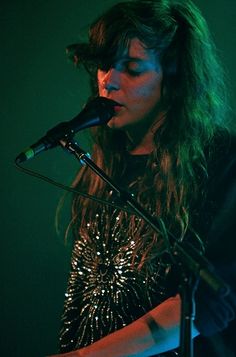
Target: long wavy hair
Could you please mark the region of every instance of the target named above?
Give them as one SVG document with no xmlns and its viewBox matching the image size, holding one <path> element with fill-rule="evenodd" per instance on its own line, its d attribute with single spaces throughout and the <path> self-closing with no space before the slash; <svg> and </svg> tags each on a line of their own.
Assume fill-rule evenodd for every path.
<svg viewBox="0 0 236 357">
<path fill-rule="evenodd" d="M 223 126 L 226 106 L 226 101 L 223 72 L 216 55 L 216 51 L 206 23 L 198 9 L 191 1 L 149 0 L 129 1 L 118 3 L 96 20 L 92 25 L 89 32 L 89 42 L 68 46 L 69 55 L 77 65 L 83 64 L 90 74 L 93 97 L 98 95 L 96 73 L 98 68 L 109 68 L 117 54 L 123 52 L 132 38 L 138 38 L 146 48 L 155 50 L 161 63 L 163 74 L 161 101 L 165 114 L 164 124 L 155 132 L 154 139 L 155 148 L 149 157 L 145 174 L 137 184 L 137 200 L 145 207 L 162 219 L 169 231 L 173 232 L 179 239 L 183 238 L 187 229 L 191 228 L 191 208 L 202 193 L 202 181 L 208 173 L 206 147 L 211 147 L 219 127 Z M 115 180 L 125 171 L 127 163 L 127 137 L 124 131 L 114 131 L 107 126 L 92 128 L 93 146 L 93 161 Z M 135 231 L 135 219 L 132 214 L 125 222 L 129 225 L 128 232 L 135 235 L 136 247 L 135 255 L 138 250 L 143 252 L 143 262 L 159 253 L 163 248 L 163 234 L 155 234 L 149 230 L 144 230 L 144 223 Z M 72 207 L 72 224 L 75 235 L 79 236 L 81 228 L 84 232 L 86 222 L 93 219 L 100 205 L 75 195 Z M 73 185 L 91 194 L 103 198 L 108 198 L 108 190 L 106 184 L 87 167 L 83 167 L 78 174 Z M 122 213 L 123 219 L 127 218 L 127 213 Z"/>
</svg>

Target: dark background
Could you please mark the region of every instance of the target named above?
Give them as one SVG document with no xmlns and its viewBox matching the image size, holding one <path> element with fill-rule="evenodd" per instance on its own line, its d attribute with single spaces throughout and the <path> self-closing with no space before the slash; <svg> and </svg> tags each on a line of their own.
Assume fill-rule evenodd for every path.
<svg viewBox="0 0 236 357">
<path fill-rule="evenodd" d="M 58 122 L 70 119 L 80 111 L 89 94 L 87 78 L 84 72 L 76 70 L 66 57 L 65 52 L 66 45 L 77 41 L 86 31 L 86 26 L 100 13 L 110 5 L 119 1 L 104 0 L 100 1 L 94 0 L 11 0 L 0 5 L 0 19 L 1 23 L 0 36 L 1 100 L 0 110 L 1 136 L 1 149 L 0 153 L 1 163 L 1 253 L 0 340 L 0 355 L 10 357 L 42 357 L 57 352 L 57 339 L 69 265 L 70 247 L 64 245 L 64 231 L 69 213 L 69 202 L 63 211 L 61 219 L 61 232 L 57 234 L 55 228 L 55 213 L 58 202 L 63 193 L 60 189 L 18 171 L 14 165 L 14 159 L 24 148 L 33 143 Z M 236 13 L 236 0 L 195 0 L 206 18 L 212 32 L 224 66 L 230 80 L 231 103 L 234 111 L 236 94 L 236 73 L 235 69 L 236 27 L 235 17 Z M 25 167 L 36 170 L 66 184 L 70 184 L 79 166 L 75 159 L 59 148 L 55 148 L 26 163 Z M 82 147 L 87 147 L 86 132 L 78 136 Z"/>
</svg>

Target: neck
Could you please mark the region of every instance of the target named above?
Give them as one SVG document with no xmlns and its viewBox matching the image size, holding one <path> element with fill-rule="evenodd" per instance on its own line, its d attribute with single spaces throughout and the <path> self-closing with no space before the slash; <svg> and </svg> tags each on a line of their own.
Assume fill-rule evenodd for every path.
<svg viewBox="0 0 236 357">
<path fill-rule="evenodd" d="M 138 143 L 133 142 L 129 135 L 128 136 L 130 141 L 128 146 L 128 150 L 130 154 L 134 155 L 138 155 L 149 154 L 153 151 L 154 148 L 153 135 L 147 135 L 150 133 L 147 133 Z"/>
<path fill-rule="evenodd" d="M 155 132 L 162 126 L 164 119 L 163 113 L 157 122 L 150 127 L 146 129 L 145 131 L 143 127 L 141 128 L 134 128 L 130 129 L 130 128 L 126 130 L 126 134 L 128 138 L 129 142 L 128 143 L 127 148 L 130 154 L 135 155 L 140 155 L 149 154 L 153 151 L 155 146 L 154 143 L 154 136 Z"/>
</svg>

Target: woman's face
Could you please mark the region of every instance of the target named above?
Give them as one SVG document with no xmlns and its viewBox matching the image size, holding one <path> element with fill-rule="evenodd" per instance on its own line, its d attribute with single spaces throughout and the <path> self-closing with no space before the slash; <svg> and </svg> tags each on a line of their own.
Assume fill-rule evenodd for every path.
<svg viewBox="0 0 236 357">
<path fill-rule="evenodd" d="M 130 41 L 130 45 L 126 52 L 113 63 L 111 67 L 107 70 L 98 69 L 97 75 L 99 95 L 114 100 L 120 104 L 115 109 L 115 115 L 108 123 L 109 128 L 128 130 L 137 127 L 142 128 L 148 128 L 157 120 L 160 109 L 160 105 L 162 78 L 162 70 L 156 56 L 152 50 L 145 49 L 139 39 L 134 38 Z"/>
</svg>

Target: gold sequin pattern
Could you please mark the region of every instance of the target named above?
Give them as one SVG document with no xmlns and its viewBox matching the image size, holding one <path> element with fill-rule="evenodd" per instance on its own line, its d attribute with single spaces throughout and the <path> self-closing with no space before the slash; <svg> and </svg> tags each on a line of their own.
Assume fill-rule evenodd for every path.
<svg viewBox="0 0 236 357">
<path fill-rule="evenodd" d="M 86 346 L 114 331 L 123 327 L 140 317 L 166 298 L 165 280 L 170 265 L 158 258 L 152 268 L 145 267 L 138 270 L 141 257 L 137 254 L 134 262 L 132 258 L 135 247 L 135 242 L 132 237 L 128 236 L 125 224 L 120 225 L 120 214 L 115 210 L 111 218 L 104 209 L 101 213 L 97 214 L 91 222 L 87 224 L 86 234 L 81 234 L 80 239 L 75 242 L 72 254 L 71 269 L 65 300 L 64 312 L 62 318 L 62 327 L 60 334 L 61 351 L 64 352 Z M 141 220 L 137 218 L 137 228 Z"/>
</svg>

